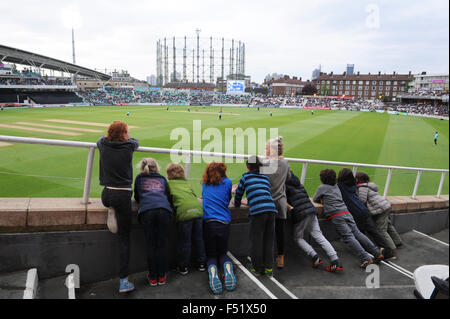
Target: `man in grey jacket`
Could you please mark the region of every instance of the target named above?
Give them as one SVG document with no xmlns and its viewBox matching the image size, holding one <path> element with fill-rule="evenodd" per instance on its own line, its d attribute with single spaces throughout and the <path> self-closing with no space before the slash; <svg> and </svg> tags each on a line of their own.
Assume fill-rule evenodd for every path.
<svg viewBox="0 0 450 319">
<path fill-rule="evenodd" d="M 352 216 L 348 210 L 344 202 L 339 188 L 336 184 L 336 175 L 335 170 L 325 169 L 320 172 L 320 179 L 323 184 L 319 186 L 313 198 L 314 202 L 323 203 L 323 212 L 326 218 L 332 222 L 342 242 L 351 252 L 359 257 L 361 264 L 361 268 L 365 268 L 371 264 L 380 262 L 384 257 L 381 250 L 370 241 L 358 228 Z M 374 257 L 372 258 L 369 253 Z"/>
</svg>

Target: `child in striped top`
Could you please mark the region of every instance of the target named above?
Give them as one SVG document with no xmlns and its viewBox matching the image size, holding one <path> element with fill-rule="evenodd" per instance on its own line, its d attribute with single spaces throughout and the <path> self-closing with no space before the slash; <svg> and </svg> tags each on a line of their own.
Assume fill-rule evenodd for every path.
<svg viewBox="0 0 450 319">
<path fill-rule="evenodd" d="M 236 190 L 234 202 L 235 207 L 241 207 L 242 196 L 246 193 L 249 207 L 250 231 L 250 253 L 252 262 L 249 266 L 250 271 L 257 276 L 264 274 L 269 277 L 272 277 L 274 257 L 273 253 L 274 249 L 275 217 L 277 210 L 271 194 L 270 182 L 267 176 L 260 174 L 260 168 L 262 164 L 257 156 L 252 156 L 247 161 L 247 166 L 248 172 L 243 174 Z"/>
</svg>

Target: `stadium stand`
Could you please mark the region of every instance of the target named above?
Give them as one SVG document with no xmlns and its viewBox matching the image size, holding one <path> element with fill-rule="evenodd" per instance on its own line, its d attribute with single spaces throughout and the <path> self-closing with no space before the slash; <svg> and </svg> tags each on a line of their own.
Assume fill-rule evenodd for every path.
<svg viewBox="0 0 450 319">
<path fill-rule="evenodd" d="M 82 103 L 83 99 L 78 96 L 73 92 L 67 91 L 61 91 L 49 92 L 46 91 L 42 92 L 31 92 L 27 94 L 30 99 L 37 104 L 47 105 L 56 104 Z"/>
</svg>

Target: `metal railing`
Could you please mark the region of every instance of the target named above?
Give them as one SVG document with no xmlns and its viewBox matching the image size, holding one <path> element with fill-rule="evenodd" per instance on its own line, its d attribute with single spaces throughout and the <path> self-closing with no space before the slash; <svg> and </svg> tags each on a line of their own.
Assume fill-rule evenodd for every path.
<svg viewBox="0 0 450 319">
<path fill-rule="evenodd" d="M 438 169 L 380 165 L 359 163 L 316 160 L 296 158 L 284 158 L 291 163 L 303 163 L 300 180 L 303 185 L 306 178 L 307 169 L 309 164 L 315 164 L 352 167 L 353 173 L 356 173 L 357 169 L 361 167 L 372 168 L 387 169 L 388 171 L 383 197 L 386 197 L 389 190 L 392 175 L 394 170 L 399 170 L 416 171 L 417 175 L 412 196 L 414 200 L 416 197 L 421 177 L 423 172 L 441 172 L 441 177 L 436 197 L 439 198 L 442 191 L 446 175 L 450 171 L 447 169 Z M 8 136 L 0 135 L 0 141 L 16 143 L 47 145 L 85 148 L 89 149 L 87 161 L 83 195 L 83 204 L 89 203 L 89 198 L 95 150 L 97 147 L 96 143 L 60 140 Z M 200 156 L 242 159 L 250 157 L 251 155 L 199 151 L 189 150 L 181 150 L 161 148 L 144 147 L 140 147 L 135 151 L 139 152 L 180 155 L 186 156 L 185 167 L 186 178 L 189 178 L 192 160 L 193 156 Z"/>
</svg>

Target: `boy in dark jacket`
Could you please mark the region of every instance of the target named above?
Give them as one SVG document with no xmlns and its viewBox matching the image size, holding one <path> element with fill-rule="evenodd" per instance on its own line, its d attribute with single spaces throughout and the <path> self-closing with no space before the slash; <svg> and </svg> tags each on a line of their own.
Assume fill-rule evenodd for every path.
<svg viewBox="0 0 450 319">
<path fill-rule="evenodd" d="M 298 178 L 291 170 L 289 176 L 286 181 L 286 194 L 288 204 L 293 207 L 290 212 L 293 225 L 294 225 L 294 241 L 312 260 L 312 267 L 316 268 L 325 262 L 320 259 L 317 253 L 309 243 L 304 238 L 305 233 L 310 235 L 316 242 L 327 254 L 331 262 L 331 264 L 326 267 L 326 270 L 332 272 L 344 270 L 340 264 L 337 253 L 329 242 L 324 236 L 320 228 L 317 217 L 317 211 L 309 198 L 306 190 Z"/>
<path fill-rule="evenodd" d="M 347 168 L 343 168 L 339 173 L 338 178 L 338 186 L 341 192 L 344 201 L 348 209 L 352 215 L 360 231 L 371 236 L 375 244 L 384 248 L 384 259 L 396 259 L 394 252 L 389 246 L 380 232 L 378 231 L 373 219 L 367 208 L 359 198 L 356 184 L 356 180 L 351 170 Z"/>
</svg>

